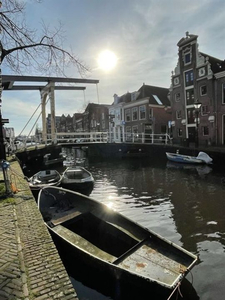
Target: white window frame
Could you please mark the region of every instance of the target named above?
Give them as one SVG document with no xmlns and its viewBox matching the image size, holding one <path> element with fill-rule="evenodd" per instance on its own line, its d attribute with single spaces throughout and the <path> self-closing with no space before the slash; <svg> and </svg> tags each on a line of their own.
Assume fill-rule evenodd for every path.
<svg viewBox="0 0 225 300">
<path fill-rule="evenodd" d="M 138 126 L 136 125 L 132 127 L 132 132 L 134 142 L 136 140 L 138 140 Z M 136 132 L 133 131 L 137 130 L 136 131 Z M 136 137 L 135 135 L 136 133 Z"/>
<path fill-rule="evenodd" d="M 184 73 L 184 77 L 185 87 L 186 89 L 189 88 L 193 87 L 194 83 L 194 73 L 193 69 L 188 69 L 190 70 L 186 70 Z M 188 85 L 187 84 L 189 81 L 187 83 L 187 79 L 186 81 L 187 77 L 186 76 L 189 72 L 191 74 L 192 71 L 192 76 L 190 76 L 190 79 L 189 76 L 188 77 L 190 80 L 191 81 L 193 81 L 192 84 Z"/>
<path fill-rule="evenodd" d="M 143 105 L 139 106 L 139 120 L 145 120 L 146 118 L 146 105 Z M 144 106 L 144 110 L 145 116 L 144 118 L 141 118 L 141 108 L 143 108 Z"/>
<path fill-rule="evenodd" d="M 138 121 L 138 108 L 137 107 L 133 107 L 132 110 L 132 121 Z M 136 110 L 136 114 L 137 116 L 135 120 L 134 118 L 134 113 Z"/>
<path fill-rule="evenodd" d="M 125 120 L 126 122 L 130 122 L 131 120 L 131 110 L 130 109 L 126 109 L 125 112 Z M 129 116 L 129 120 L 127 120 L 127 116 Z"/>
</svg>

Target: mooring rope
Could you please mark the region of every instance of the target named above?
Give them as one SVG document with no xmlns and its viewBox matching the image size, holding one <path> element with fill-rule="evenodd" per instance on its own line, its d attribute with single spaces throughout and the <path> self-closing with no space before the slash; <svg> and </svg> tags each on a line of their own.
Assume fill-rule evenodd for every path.
<svg viewBox="0 0 225 300">
<path fill-rule="evenodd" d="M 167 299 L 168 300 L 170 300 L 173 295 L 177 289 L 178 294 L 176 295 L 180 294 L 180 295 L 183 299 L 183 296 L 180 290 L 181 282 L 178 282 L 177 286 L 176 286 L 170 295 Z"/>
</svg>

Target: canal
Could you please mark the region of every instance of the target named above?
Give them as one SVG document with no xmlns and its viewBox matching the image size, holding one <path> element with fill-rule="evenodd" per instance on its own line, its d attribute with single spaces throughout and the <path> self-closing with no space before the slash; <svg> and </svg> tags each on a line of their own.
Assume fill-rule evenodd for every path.
<svg viewBox="0 0 225 300">
<path fill-rule="evenodd" d="M 220 300 L 224 299 L 225 289 L 224 281 L 225 267 L 225 171 L 218 170 L 213 166 L 193 166 L 177 165 L 164 161 L 137 159 L 128 159 L 87 162 L 86 168 L 93 173 L 95 184 L 90 196 L 106 204 L 130 218 L 199 256 L 199 262 L 188 275 L 186 285 L 181 291 L 183 298 L 179 295 L 172 299 L 199 299 L 204 300 L 215 299 Z M 74 286 L 78 294 L 79 300 L 88 300 L 97 299 L 101 300 L 112 299 L 138 299 L 133 293 L 129 295 L 129 290 L 124 294 L 119 291 L 117 286 L 113 292 L 103 279 L 97 279 L 98 275 L 92 273 L 88 270 L 83 270 L 78 264 L 77 268 L 66 266 Z M 150 293 L 145 299 L 156 299 Z M 25 173 L 29 174 L 36 171 L 26 169 Z M 61 167 L 57 170 L 63 171 Z"/>
</svg>

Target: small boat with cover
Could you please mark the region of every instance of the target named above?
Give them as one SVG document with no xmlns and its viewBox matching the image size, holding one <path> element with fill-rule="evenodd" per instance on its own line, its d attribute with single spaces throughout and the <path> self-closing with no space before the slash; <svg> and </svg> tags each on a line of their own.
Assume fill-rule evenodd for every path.
<svg viewBox="0 0 225 300">
<path fill-rule="evenodd" d="M 88 170 L 83 167 L 79 166 L 72 166 L 74 167 L 69 167 L 63 172 L 62 177 L 61 186 L 64 188 L 79 192 L 82 191 L 89 189 L 93 189 L 94 183 L 94 179 L 92 175 Z"/>
<path fill-rule="evenodd" d="M 166 152 L 167 159 L 171 161 L 176 162 L 188 164 L 212 164 L 212 159 L 207 153 L 203 152 L 199 152 L 198 156 L 193 156 L 183 155 L 179 153 L 172 153 Z"/>
<path fill-rule="evenodd" d="M 62 177 L 57 170 L 44 170 L 38 172 L 28 179 L 29 185 L 31 190 L 39 190 L 45 186 L 47 185 L 50 186 L 56 186 L 60 185 Z"/>
<path fill-rule="evenodd" d="M 96 200 L 76 192 L 56 187 L 45 187 L 39 192 L 38 199 L 38 207 L 49 230 L 54 240 L 57 240 L 62 246 L 65 255 L 69 257 L 70 261 L 78 260 L 99 274 L 100 271 L 105 276 L 125 281 L 132 285 L 139 287 L 148 286 L 150 292 L 169 295 L 178 287 L 183 279 L 190 270 L 197 262 L 197 256 L 150 230 L 145 228 Z"/>
</svg>

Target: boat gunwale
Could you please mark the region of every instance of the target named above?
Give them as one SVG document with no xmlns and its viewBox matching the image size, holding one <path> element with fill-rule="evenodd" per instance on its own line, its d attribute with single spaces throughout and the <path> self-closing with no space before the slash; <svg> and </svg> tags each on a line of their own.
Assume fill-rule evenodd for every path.
<svg viewBox="0 0 225 300">
<path fill-rule="evenodd" d="M 155 238 L 160 240 L 182 252 L 193 259 L 192 263 L 186 268 L 186 270 L 179 274 L 176 278 L 173 283 L 169 284 L 156 279 L 151 278 L 135 272 L 131 270 L 127 270 L 118 265 L 114 264 L 114 262 L 110 262 L 103 259 L 97 256 L 92 254 L 84 249 L 73 243 L 59 233 L 55 232 L 53 228 L 58 226 L 51 227 L 48 223 L 44 221 L 48 229 L 56 235 L 58 236 L 75 248 L 89 256 L 97 260 L 99 260 L 118 269 L 119 270 L 130 273 L 137 277 L 142 278 L 150 282 L 155 282 L 168 289 L 174 289 L 178 283 L 182 281 L 183 279 L 190 271 L 197 262 L 198 260 L 198 256 L 194 254 L 164 237 L 149 229 L 134 221 L 117 211 L 116 212 L 117 214 L 126 220 L 133 223 L 138 226 L 142 229 L 148 232 L 149 236 L 145 239 L 147 240 L 151 238 L 151 234 Z M 75 195 L 77 194 L 85 198 L 90 201 L 90 200 L 103 207 L 110 210 L 108 206 L 103 203 L 96 200 L 80 193 L 69 190 L 65 188 L 53 186 L 46 186 L 40 190 L 38 197 L 38 204 L 39 210 L 40 198 L 41 194 L 44 190 L 49 188 L 52 189 L 64 191 Z M 141 244 L 143 241 L 138 242 Z M 57 224 L 60 225 L 62 224 Z"/>
</svg>

